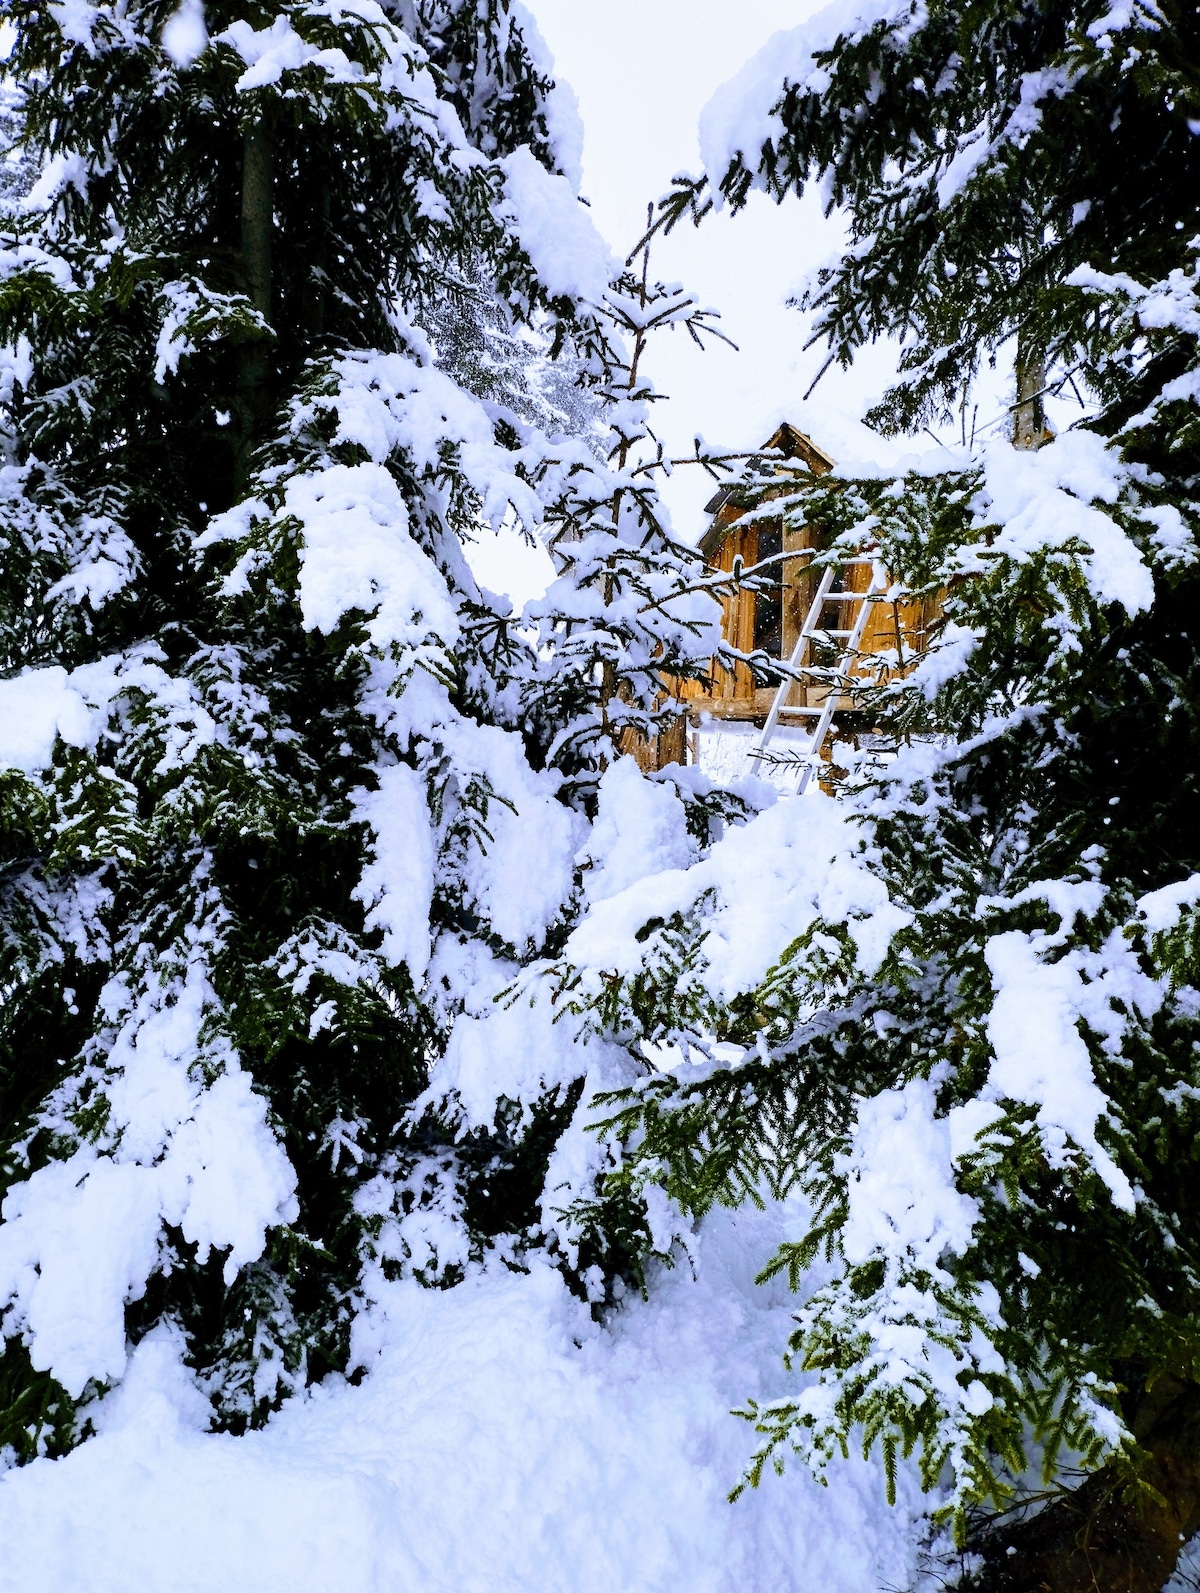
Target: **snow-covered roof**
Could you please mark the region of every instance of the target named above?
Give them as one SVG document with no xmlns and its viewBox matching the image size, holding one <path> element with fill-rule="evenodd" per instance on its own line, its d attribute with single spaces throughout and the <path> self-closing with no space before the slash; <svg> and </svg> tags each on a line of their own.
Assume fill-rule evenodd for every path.
<svg viewBox="0 0 1200 1593">
<path fill-rule="evenodd" d="M 826 474 L 834 468 L 835 461 L 806 434 L 784 421 L 762 446 L 762 455 L 777 453 L 785 460 L 796 460 L 819 475 Z M 736 483 L 720 488 L 705 505 L 705 512 L 714 517 L 700 542 L 701 551 L 708 557 L 712 556 L 730 525 L 731 519 L 721 517 L 721 511 L 737 493 Z"/>
</svg>

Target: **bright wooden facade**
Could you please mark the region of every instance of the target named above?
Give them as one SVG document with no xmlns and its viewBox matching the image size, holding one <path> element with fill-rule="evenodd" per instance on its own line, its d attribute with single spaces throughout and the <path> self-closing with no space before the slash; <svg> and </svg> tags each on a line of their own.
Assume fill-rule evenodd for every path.
<svg viewBox="0 0 1200 1593">
<path fill-rule="evenodd" d="M 742 588 L 723 598 L 722 635 L 728 645 L 745 654 L 759 649 L 785 660 L 790 658 L 813 603 L 820 576 L 811 559 L 828 545 L 819 526 L 790 527 L 762 515 L 761 498 L 756 517 L 743 525 L 747 510 L 736 502 L 736 489 L 722 488 L 705 507 L 713 517 L 699 545 L 713 571 L 732 572 L 738 560 L 746 571 L 763 559 L 783 554 L 776 588 L 768 594 Z M 708 683 L 664 677 L 665 692 L 680 704 L 680 716 L 670 728 L 649 742 L 631 734 L 623 747 L 647 770 L 687 761 L 686 725 L 698 725 L 702 716 L 762 724 L 770 713 L 777 687 L 756 684 L 748 666 L 739 663 L 729 670 L 713 659 Z M 937 600 L 896 601 L 872 600 L 857 651 L 862 663 L 849 665 L 848 674 L 878 678 L 878 669 L 866 655 L 892 654 L 892 669 L 906 670 L 926 647 L 928 633 L 940 610 Z M 778 496 L 793 492 L 797 473 L 828 474 L 835 462 L 804 434 L 785 422 L 762 448 L 780 455 Z M 815 678 L 811 684 L 793 683 L 786 700 L 789 707 L 820 709 L 831 688 Z M 843 570 L 839 585 L 842 591 L 868 591 L 872 573 L 869 564 L 851 564 Z M 842 733 L 852 736 L 871 727 L 852 722 L 860 718 L 850 697 L 843 695 L 836 706 Z M 823 628 L 844 628 L 834 606 L 817 621 Z"/>
</svg>

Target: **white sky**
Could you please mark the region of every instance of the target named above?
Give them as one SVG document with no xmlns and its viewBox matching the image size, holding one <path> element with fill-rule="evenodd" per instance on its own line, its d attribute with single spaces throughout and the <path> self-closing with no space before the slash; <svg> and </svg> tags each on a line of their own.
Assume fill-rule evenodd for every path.
<svg viewBox="0 0 1200 1593">
<path fill-rule="evenodd" d="M 825 218 L 814 194 L 789 198 L 780 207 L 758 194 L 739 216 L 711 215 L 698 230 L 687 223 L 656 245 L 651 268 L 660 279 L 679 281 L 722 315 L 722 329 L 739 344 L 740 354 L 715 343 L 701 356 L 684 332 L 660 334 L 651 351 L 650 373 L 668 399 L 658 406 L 656 427 L 674 454 L 690 453 L 694 435 L 731 450 L 759 446 L 785 416 L 805 430 L 844 466 L 861 459 L 887 464 L 938 447 L 929 436 L 888 442 L 857 422 L 895 375 L 895 345 L 864 348 L 849 373 L 831 367 L 806 406 L 800 400 L 825 359 L 823 344 L 807 348 L 807 318 L 784 304 L 817 266 L 838 253 L 843 233 L 837 218 Z M 676 171 L 699 171 L 698 118 L 709 97 L 779 30 L 795 27 L 822 8 L 825 0 L 528 0 L 563 79 L 577 95 L 584 128 L 583 192 L 613 251 L 623 257 L 643 230 L 647 202 L 666 192 Z M 678 471 L 664 493 L 680 533 L 698 536 L 703 524 L 702 504 L 712 491 L 704 472 L 694 467 Z M 1010 369 L 985 370 L 975 392 L 980 428 L 1001 416 L 1009 399 Z M 1051 404 L 1052 420 L 1065 424 L 1079 411 Z"/>
<path fill-rule="evenodd" d="M 711 214 L 698 230 L 686 223 L 655 244 L 651 270 L 661 280 L 682 282 L 706 306 L 721 311 L 721 327 L 740 347 L 736 353 L 716 341 L 702 355 L 683 331 L 660 334 L 652 344 L 648 370 L 666 399 L 656 407 L 656 429 L 672 455 L 690 454 L 697 433 L 709 444 L 733 451 L 760 446 L 784 417 L 794 422 L 845 467 L 870 460 L 887 466 L 938 449 L 931 437 L 887 441 L 860 425 L 860 418 L 895 375 L 895 347 L 885 344 L 861 350 L 850 372 L 831 367 L 806 405 L 801 399 L 827 356 L 821 344 L 807 349 L 808 319 L 784 303 L 814 269 L 839 251 L 843 231 L 837 218 L 825 218 L 814 194 L 777 205 L 757 194 L 740 215 Z M 561 0 L 526 0 L 555 59 L 557 74 L 576 94 L 584 129 L 583 188 L 595 222 L 621 259 L 644 231 L 647 203 L 667 191 L 674 173 L 699 170 L 698 119 L 710 96 L 779 30 L 796 26 L 823 7 L 824 0 Z M 526 550 L 518 558 L 498 545 L 471 557 L 484 583 L 508 591 L 518 603 L 541 586 L 545 573 L 539 553 Z M 702 507 L 714 488 L 698 467 L 684 467 L 661 487 L 679 534 L 695 540 L 706 523 Z M 1011 376 L 1002 363 L 977 384 L 979 428 L 1002 417 Z"/>
<path fill-rule="evenodd" d="M 651 269 L 660 279 L 679 281 L 722 315 L 722 328 L 739 346 L 739 354 L 714 341 L 702 355 L 683 331 L 660 334 L 651 350 L 650 372 L 667 400 L 657 407 L 656 426 L 675 454 L 690 453 L 697 432 L 709 443 L 741 450 L 764 442 L 781 418 L 790 418 L 837 458 L 876 456 L 892 448 L 854 424 L 894 372 L 894 355 L 888 348 L 865 350 L 850 374 L 831 368 L 806 407 L 799 401 L 826 357 L 819 345 L 805 351 L 807 320 L 784 303 L 807 273 L 839 250 L 841 227 L 823 216 L 814 196 L 777 205 L 757 194 L 740 216 L 711 215 L 698 230 L 686 223 L 655 245 Z M 643 230 L 647 203 L 667 190 L 676 171 L 699 171 L 698 117 L 712 93 L 778 30 L 796 25 L 821 7 L 823 0 L 608 0 L 603 5 L 572 0 L 526 0 L 555 58 L 559 75 L 575 90 L 584 126 L 583 189 L 600 230 L 622 258 Z M 711 486 L 704 472 L 694 467 L 679 470 L 665 493 L 680 533 L 698 535 Z"/>
</svg>

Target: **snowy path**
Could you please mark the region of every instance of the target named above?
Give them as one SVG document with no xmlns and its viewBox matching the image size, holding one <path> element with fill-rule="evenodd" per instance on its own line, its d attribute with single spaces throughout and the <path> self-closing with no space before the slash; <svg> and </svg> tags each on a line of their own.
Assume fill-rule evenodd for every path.
<svg viewBox="0 0 1200 1593">
<path fill-rule="evenodd" d="M 330 1385 L 284 1410 L 266 1431 L 239 1439 L 204 1434 L 188 1421 L 195 1400 L 166 1341 L 142 1349 L 100 1435 L 60 1462 L 43 1461 L 0 1478 L 0 1588 L 27 1593 L 491 1593 L 865 1593 L 906 1584 L 913 1570 L 913 1496 L 888 1509 L 877 1470 L 857 1461 L 840 1467 L 826 1490 L 795 1469 L 732 1506 L 724 1498 L 749 1450 L 750 1430 L 727 1413 L 748 1396 L 783 1391 L 781 1357 L 792 1302 L 783 1288 L 756 1288 L 752 1277 L 784 1232 L 785 1212 L 718 1214 L 701 1234 L 697 1279 L 685 1268 L 660 1278 L 648 1303 L 635 1302 L 600 1330 L 550 1271 L 478 1279 L 444 1294 L 396 1285 L 378 1364 L 361 1386 Z"/>
</svg>

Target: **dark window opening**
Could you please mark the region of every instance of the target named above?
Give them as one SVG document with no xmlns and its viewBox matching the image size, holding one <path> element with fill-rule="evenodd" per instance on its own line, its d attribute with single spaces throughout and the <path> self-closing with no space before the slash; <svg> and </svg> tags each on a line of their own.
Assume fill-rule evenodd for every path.
<svg viewBox="0 0 1200 1593">
<path fill-rule="evenodd" d="M 761 578 L 771 582 L 770 589 L 757 591 L 755 595 L 754 622 L 754 649 L 763 651 L 772 657 L 780 657 L 782 652 L 783 590 L 783 565 L 777 562 L 764 571 Z M 758 529 L 757 562 L 777 558 L 782 552 L 782 528 L 764 525 Z"/>
</svg>

